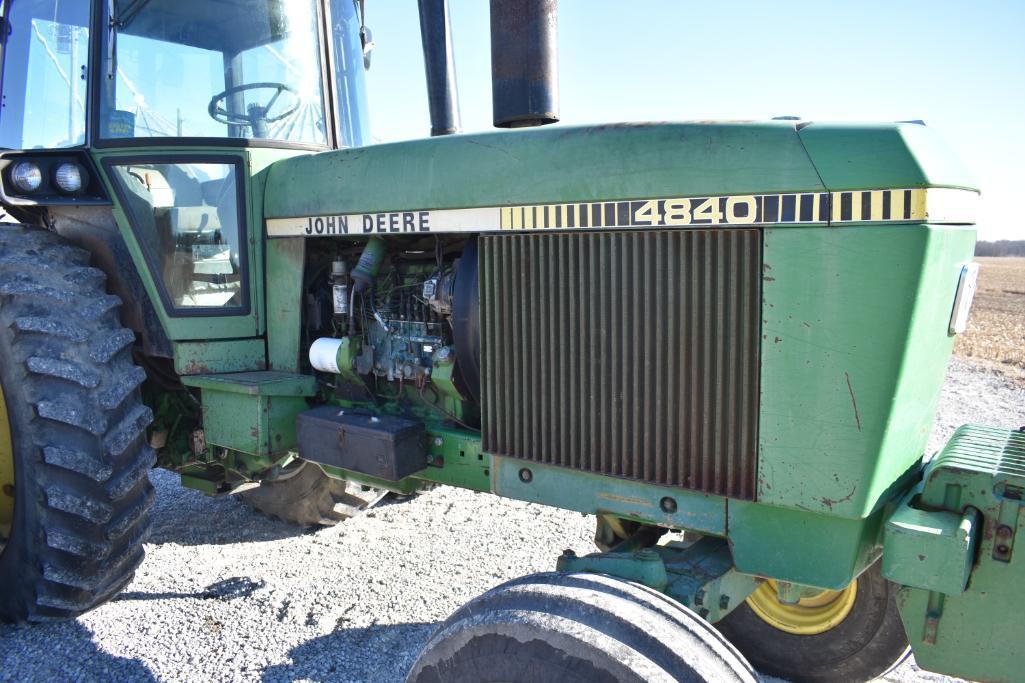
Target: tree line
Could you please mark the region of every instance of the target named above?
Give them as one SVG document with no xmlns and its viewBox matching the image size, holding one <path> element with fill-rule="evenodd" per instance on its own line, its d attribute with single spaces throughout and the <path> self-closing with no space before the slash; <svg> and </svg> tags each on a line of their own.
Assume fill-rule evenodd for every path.
<svg viewBox="0 0 1025 683">
<path fill-rule="evenodd" d="M 1025 240 L 1000 240 L 998 241 L 977 241 L 975 249 L 975 255 L 982 257 L 1025 256 Z"/>
</svg>

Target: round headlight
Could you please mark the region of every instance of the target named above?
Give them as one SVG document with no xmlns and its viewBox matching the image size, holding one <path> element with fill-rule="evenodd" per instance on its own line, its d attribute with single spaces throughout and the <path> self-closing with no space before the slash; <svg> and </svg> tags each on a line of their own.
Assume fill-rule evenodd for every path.
<svg viewBox="0 0 1025 683">
<path fill-rule="evenodd" d="M 16 188 L 23 192 L 30 193 L 38 189 L 42 183 L 42 173 L 40 167 L 36 163 L 29 161 L 25 161 L 15 164 L 11 171 L 11 179 Z"/>
<path fill-rule="evenodd" d="M 83 186 L 83 173 L 81 168 L 75 163 L 62 163 L 57 168 L 54 174 L 54 179 L 55 183 L 59 189 L 66 193 L 74 193 L 80 191 Z"/>
</svg>

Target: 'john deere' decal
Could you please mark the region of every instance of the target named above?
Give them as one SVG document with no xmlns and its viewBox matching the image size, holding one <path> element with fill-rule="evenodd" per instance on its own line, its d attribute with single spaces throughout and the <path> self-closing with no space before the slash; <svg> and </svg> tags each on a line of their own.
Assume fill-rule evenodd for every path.
<svg viewBox="0 0 1025 683">
<path fill-rule="evenodd" d="M 420 233 L 487 232 L 507 230 L 584 230 L 756 225 L 889 223 L 901 222 L 974 223 L 976 192 L 932 187 L 928 189 L 885 189 L 833 192 L 795 193 L 669 198 L 451 209 L 381 212 L 268 219 L 267 228 L 269 237 L 300 236 L 312 237 L 321 236 Z"/>
</svg>

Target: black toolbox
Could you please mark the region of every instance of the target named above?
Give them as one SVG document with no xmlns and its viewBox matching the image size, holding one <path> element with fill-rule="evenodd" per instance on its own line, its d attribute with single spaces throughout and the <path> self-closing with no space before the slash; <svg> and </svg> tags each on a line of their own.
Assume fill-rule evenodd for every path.
<svg viewBox="0 0 1025 683">
<path fill-rule="evenodd" d="M 427 467 L 426 452 L 426 431 L 423 422 L 385 415 L 373 415 L 364 410 L 340 408 L 336 406 L 321 406 L 299 413 L 297 420 L 297 429 L 300 457 L 306 460 L 368 475 L 389 481 L 398 481 Z"/>
</svg>

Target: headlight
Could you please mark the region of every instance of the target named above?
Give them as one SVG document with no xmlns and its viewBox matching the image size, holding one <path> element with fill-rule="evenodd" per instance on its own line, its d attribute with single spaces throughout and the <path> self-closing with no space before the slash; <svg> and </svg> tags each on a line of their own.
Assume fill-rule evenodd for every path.
<svg viewBox="0 0 1025 683">
<path fill-rule="evenodd" d="M 11 180 L 16 187 L 23 192 L 30 193 L 38 189 L 42 183 L 42 173 L 40 167 L 36 163 L 28 161 L 16 163 L 11 171 Z"/>
<path fill-rule="evenodd" d="M 62 163 L 57 168 L 54 174 L 54 179 L 55 183 L 60 190 L 66 193 L 75 193 L 80 191 L 83 186 L 83 173 L 81 168 L 75 163 Z"/>
</svg>

